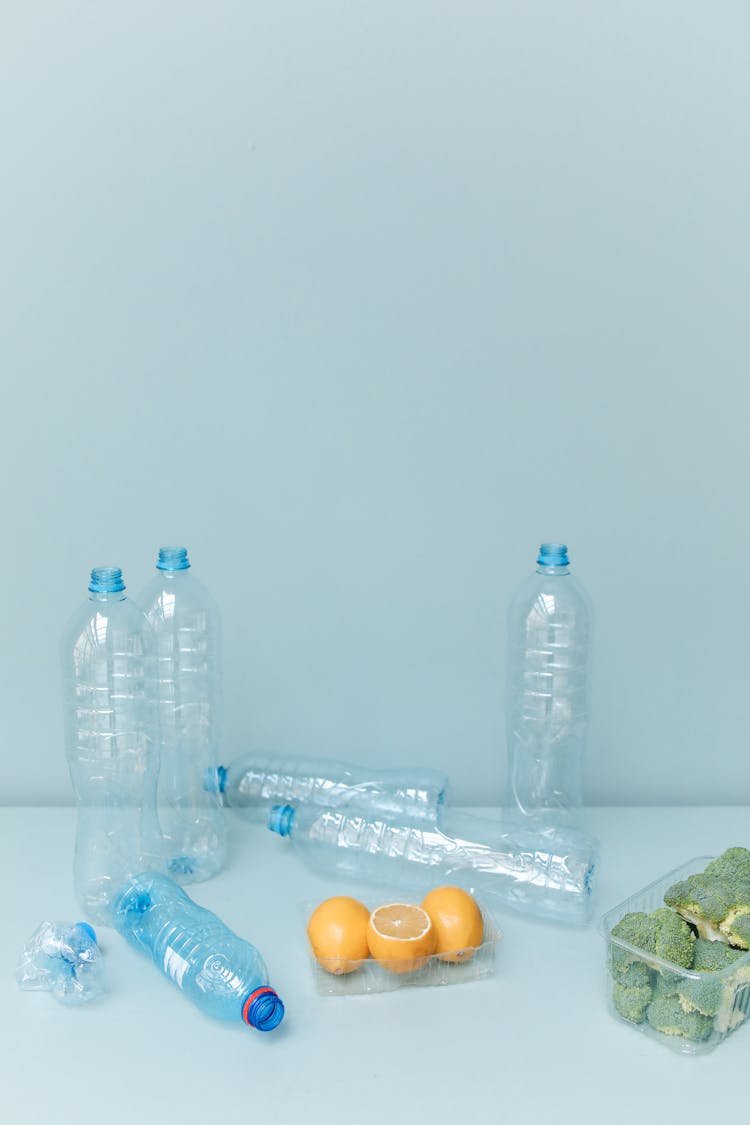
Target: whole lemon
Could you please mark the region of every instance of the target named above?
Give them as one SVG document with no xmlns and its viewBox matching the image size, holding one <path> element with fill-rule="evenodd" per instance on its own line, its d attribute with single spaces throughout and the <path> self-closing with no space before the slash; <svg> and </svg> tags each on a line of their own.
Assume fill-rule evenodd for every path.
<svg viewBox="0 0 750 1125">
<path fill-rule="evenodd" d="M 465 962 L 472 958 L 483 939 L 484 926 L 480 908 L 472 896 L 461 888 L 453 886 L 443 886 L 430 891 L 422 903 L 422 907 L 430 917 L 437 936 L 436 952 L 441 960 L 449 962 Z"/>
<path fill-rule="evenodd" d="M 308 923 L 307 932 L 314 956 L 323 969 L 335 975 L 347 974 L 357 969 L 361 961 L 369 957 L 367 930 L 370 913 L 366 906 L 354 898 L 346 896 L 339 896 L 326 899 L 313 912 Z"/>
</svg>

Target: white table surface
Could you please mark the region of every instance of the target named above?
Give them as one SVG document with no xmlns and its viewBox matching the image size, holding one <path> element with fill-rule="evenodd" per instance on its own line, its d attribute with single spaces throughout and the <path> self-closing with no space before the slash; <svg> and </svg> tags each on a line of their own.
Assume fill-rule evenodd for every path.
<svg viewBox="0 0 750 1125">
<path fill-rule="evenodd" d="M 0 808 L 0 842 L 4 856 L 3 924 L 0 928 L 0 1043 L 1 1119 L 4 1123 L 62 1121 L 76 1125 L 151 1122 L 187 1125 L 235 1121 L 305 1120 L 356 1125 L 522 1122 L 706 1122 L 743 1116 L 736 1099 L 750 1050 L 750 1032 L 743 1028 L 705 1056 L 683 1057 L 610 1017 L 605 1002 L 604 946 L 597 920 L 604 911 L 688 858 L 750 843 L 749 808 L 590 809 L 587 824 L 602 842 L 594 924 L 586 928 L 553 927 L 497 909 L 503 933 L 494 978 L 445 988 L 405 988 L 375 996 L 321 997 L 314 990 L 300 905 L 338 892 L 337 881 L 312 874 L 283 840 L 230 814 L 232 862 L 216 879 L 189 889 L 192 896 L 260 947 L 287 1011 L 277 1031 L 266 1034 L 208 1019 L 111 929 L 99 931 L 107 962 L 109 991 L 99 1003 L 67 1009 L 47 994 L 21 992 L 13 973 L 20 949 L 41 919 L 78 919 L 70 871 L 76 814 L 71 808 Z M 382 890 L 363 884 L 362 899 L 378 904 Z"/>
</svg>

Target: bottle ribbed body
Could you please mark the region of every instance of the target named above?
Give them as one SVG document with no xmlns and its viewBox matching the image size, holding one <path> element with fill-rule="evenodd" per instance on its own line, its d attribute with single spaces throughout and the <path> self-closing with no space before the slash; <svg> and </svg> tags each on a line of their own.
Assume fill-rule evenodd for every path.
<svg viewBox="0 0 750 1125">
<path fill-rule="evenodd" d="M 113 924 L 131 946 L 150 957 L 161 973 L 175 984 L 204 1013 L 214 1018 L 238 1022 L 244 1021 L 263 1030 L 270 1030 L 280 1022 L 284 1006 L 269 986 L 266 966 L 258 950 L 249 942 L 235 934 L 213 913 L 199 906 L 169 877 L 147 872 L 132 879 L 121 889 L 114 904 Z M 258 1006 L 266 1010 L 257 1023 Z"/>
<path fill-rule="evenodd" d="M 266 822 L 268 809 L 275 804 L 308 805 L 337 809 L 356 807 L 387 816 L 405 816 L 434 822 L 446 799 L 448 780 L 444 774 L 430 769 L 407 769 L 377 770 L 331 759 L 279 754 L 259 751 L 246 753 L 219 772 L 219 783 L 225 804 L 239 810 L 246 818 Z"/>
<path fill-rule="evenodd" d="M 157 704 L 161 739 L 158 793 L 159 821 L 164 836 L 169 874 L 183 883 L 197 882 L 210 877 L 222 868 L 226 860 L 227 834 L 220 798 L 203 784 L 207 771 L 216 769 L 221 723 L 220 621 L 217 608 L 205 588 L 186 569 L 160 570 L 142 593 L 140 602 L 155 634 L 156 656 L 153 688 Z"/>
<path fill-rule="evenodd" d="M 272 811 L 268 827 L 289 837 L 306 864 L 322 873 L 422 889 L 446 882 L 494 896 L 510 907 L 561 921 L 584 922 L 590 917 L 592 882 L 596 857 L 595 841 L 576 830 L 509 831 L 497 822 L 448 810 L 442 813 L 439 824 L 397 823 L 351 812 L 287 806 Z"/>
<path fill-rule="evenodd" d="M 163 859 L 156 809 L 156 791 L 158 772 L 158 737 L 154 697 L 151 688 L 151 665 L 154 655 L 153 634 L 144 616 L 121 590 L 95 592 L 70 623 L 63 638 L 63 695 L 66 753 L 78 809 L 74 864 L 74 878 L 77 894 L 86 916 L 96 922 L 109 924 L 112 895 L 128 876 L 146 867 L 158 869 Z"/>
<path fill-rule="evenodd" d="M 588 595 L 566 566 L 541 568 L 520 587 L 511 603 L 508 622 L 506 713 L 508 769 L 505 805 L 516 817 L 540 823 L 577 824 L 582 816 L 584 765 L 590 710 L 590 683 L 593 616 Z"/>
</svg>

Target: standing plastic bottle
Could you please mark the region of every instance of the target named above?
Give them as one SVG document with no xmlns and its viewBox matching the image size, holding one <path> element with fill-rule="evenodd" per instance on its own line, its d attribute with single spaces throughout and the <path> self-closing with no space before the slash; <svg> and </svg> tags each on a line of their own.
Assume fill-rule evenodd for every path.
<svg viewBox="0 0 750 1125">
<path fill-rule="evenodd" d="M 537 561 L 537 571 L 519 587 L 509 610 L 508 633 L 506 711 L 508 770 L 506 809 L 511 817 L 551 824 L 579 824 L 582 815 L 584 757 L 590 709 L 590 682 L 593 612 L 587 592 L 570 572 L 567 548 L 564 544 L 542 543 Z"/>
<path fill-rule="evenodd" d="M 401 816 L 435 821 L 446 800 L 448 780 L 444 774 L 431 769 L 405 769 L 377 770 L 336 760 L 258 751 L 244 754 L 227 767 L 219 766 L 217 772 L 206 777 L 206 785 L 218 789 L 226 805 L 237 809 L 245 818 L 266 824 L 270 807 L 276 804 L 301 804 L 340 809 L 356 806 L 360 810 L 367 809 L 374 815 Z"/>
<path fill-rule="evenodd" d="M 207 771 L 216 769 L 221 717 L 220 628 L 218 610 L 207 591 L 191 573 L 187 549 L 183 547 L 161 547 L 156 565 L 158 572 L 142 593 L 140 602 L 156 636 L 157 655 L 155 685 L 161 734 L 161 761 L 158 791 L 159 817 L 167 852 L 167 869 L 173 877 L 184 883 L 206 880 L 220 870 L 226 861 L 227 837 L 224 815 L 218 795 L 203 785 Z"/>
<path fill-rule="evenodd" d="M 590 919 L 592 906 L 591 895 L 597 849 L 595 840 L 579 831 L 554 828 L 508 831 L 501 823 L 449 810 L 442 813 L 438 824 L 393 822 L 360 812 L 284 805 L 272 808 L 267 827 L 282 836 L 288 836 L 306 864 L 321 873 L 409 888 L 428 889 L 444 882 L 497 897 L 505 906 L 559 922 L 584 923 Z"/>
<path fill-rule="evenodd" d="M 181 989 L 196 1006 L 213 1018 L 244 1023 L 261 1031 L 270 1031 L 280 1023 L 284 1014 L 284 1004 L 268 983 L 267 969 L 257 949 L 232 931 L 213 913 L 199 906 L 171 879 L 157 873 L 146 872 L 130 880 L 118 893 L 113 910 L 113 925 L 133 947 L 151 958 L 162 973 Z"/>
<path fill-rule="evenodd" d="M 164 860 L 156 810 L 158 767 L 158 733 L 149 666 L 154 656 L 154 636 L 145 615 L 126 597 L 121 568 L 99 567 L 91 571 L 88 602 L 73 617 L 64 634 L 62 649 L 65 737 L 67 758 L 78 807 L 74 876 L 77 895 L 88 919 L 109 925 L 112 895 L 130 875 L 147 867 L 157 870 Z"/>
</svg>

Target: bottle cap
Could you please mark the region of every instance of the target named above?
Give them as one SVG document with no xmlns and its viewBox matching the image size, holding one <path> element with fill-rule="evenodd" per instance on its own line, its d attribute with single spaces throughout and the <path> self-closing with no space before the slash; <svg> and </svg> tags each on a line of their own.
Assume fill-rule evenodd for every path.
<svg viewBox="0 0 750 1125">
<path fill-rule="evenodd" d="M 85 932 L 96 945 L 97 939 L 95 931 L 92 926 L 85 922 L 75 922 L 75 927 Z"/>
<path fill-rule="evenodd" d="M 206 792 L 223 794 L 225 790 L 227 771 L 226 767 L 220 765 L 216 767 L 209 767 L 204 774 L 203 788 Z"/>
<path fill-rule="evenodd" d="M 276 805 L 271 808 L 268 818 L 268 828 L 283 837 L 288 836 L 290 832 L 291 826 L 294 816 L 294 808 L 290 805 L 287 804 L 283 805 Z"/>
<path fill-rule="evenodd" d="M 90 582 L 88 588 L 91 593 L 100 593 L 119 592 L 125 589 L 125 585 L 120 567 L 96 567 L 91 570 Z"/>
<path fill-rule="evenodd" d="M 173 547 L 161 547 L 156 565 L 157 569 L 165 571 L 176 571 L 190 568 L 190 563 L 186 547 Z"/>
<path fill-rule="evenodd" d="M 537 565 L 546 567 L 563 566 L 569 566 L 568 549 L 565 544 L 555 543 L 542 543 L 539 550 L 539 554 L 537 560 Z"/>
<path fill-rule="evenodd" d="M 260 1031 L 271 1031 L 280 1024 L 284 1015 L 284 1005 L 277 993 L 269 985 L 257 989 L 248 996 L 244 1002 L 242 1010 L 242 1018 L 250 1026 Z"/>
</svg>

